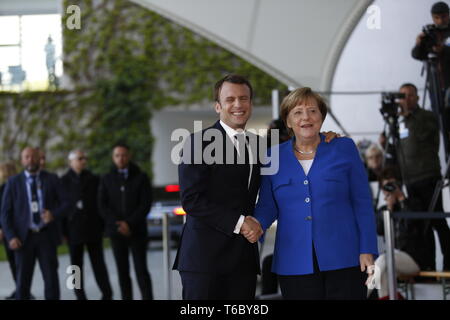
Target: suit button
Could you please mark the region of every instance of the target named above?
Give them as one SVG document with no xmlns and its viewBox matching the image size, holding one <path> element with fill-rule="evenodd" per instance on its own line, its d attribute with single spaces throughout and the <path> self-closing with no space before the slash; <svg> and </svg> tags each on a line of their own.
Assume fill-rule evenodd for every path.
<svg viewBox="0 0 450 320">
<path fill-rule="evenodd" d="M 304 180 L 304 185 L 308 185 L 308 180 Z"/>
<path fill-rule="evenodd" d="M 308 216 L 304 219 L 307 220 L 312 220 L 312 217 L 310 216 Z"/>
<path fill-rule="evenodd" d="M 310 202 L 310 198 L 308 196 L 305 200 L 306 203 L 309 203 Z"/>
</svg>

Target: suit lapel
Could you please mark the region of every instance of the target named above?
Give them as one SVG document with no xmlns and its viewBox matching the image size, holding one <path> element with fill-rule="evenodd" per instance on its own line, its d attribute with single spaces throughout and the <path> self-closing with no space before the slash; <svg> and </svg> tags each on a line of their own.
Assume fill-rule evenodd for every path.
<svg viewBox="0 0 450 320">
<path fill-rule="evenodd" d="M 26 178 L 25 171 L 23 171 L 20 176 L 20 185 L 21 191 L 24 196 L 24 197 L 28 210 L 30 210 L 29 205 L 28 195 L 27 184 Z"/>
<path fill-rule="evenodd" d="M 43 208 L 45 208 L 46 198 L 47 187 L 46 180 L 46 173 L 45 171 L 41 171 L 39 175 L 41 190 L 42 195 L 42 199 L 43 203 L 42 204 Z"/>
</svg>

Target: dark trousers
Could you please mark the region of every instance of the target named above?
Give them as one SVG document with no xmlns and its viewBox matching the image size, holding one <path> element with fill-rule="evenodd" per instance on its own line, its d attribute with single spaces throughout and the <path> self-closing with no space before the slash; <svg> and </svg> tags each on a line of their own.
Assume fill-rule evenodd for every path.
<svg viewBox="0 0 450 320">
<path fill-rule="evenodd" d="M 122 298 L 124 300 L 133 300 L 132 287 L 132 283 L 130 275 L 129 252 L 131 250 L 137 280 L 143 300 L 153 300 L 152 284 L 150 274 L 148 270 L 146 257 L 147 251 L 147 239 L 144 237 L 126 237 L 118 235 L 111 237 L 111 243 L 115 260 L 116 262 Z"/>
<path fill-rule="evenodd" d="M 77 300 L 87 300 L 84 288 L 84 278 L 83 263 L 84 247 L 86 247 L 88 252 L 95 278 L 98 286 L 102 293 L 102 300 L 112 300 L 112 291 L 104 258 L 102 239 L 99 241 L 69 245 L 71 264 L 79 267 L 81 271 L 81 289 L 74 289 Z"/>
<path fill-rule="evenodd" d="M 271 271 L 273 258 L 273 254 L 270 254 L 264 258 L 262 263 L 261 282 L 262 287 L 261 288 L 261 295 L 276 294 L 278 291 L 278 279 L 276 274 Z"/>
<path fill-rule="evenodd" d="M 182 296 L 183 300 L 251 300 L 255 299 L 256 281 L 256 273 L 241 273 L 237 272 L 230 274 L 222 275 L 207 273 L 180 271 L 183 289 L 182 290 Z"/>
<path fill-rule="evenodd" d="M 435 190 L 436 184 L 440 177 L 435 178 L 427 179 L 413 184 L 407 185 L 408 196 L 411 198 L 415 198 L 421 202 L 422 211 L 427 211 L 432 199 Z M 443 270 L 450 270 L 450 229 L 445 218 L 441 219 L 430 219 L 428 222 L 432 229 L 437 232 L 442 252 L 444 258 L 443 265 Z M 437 212 L 443 212 L 442 199 L 442 194 L 440 193 L 436 203 L 435 210 Z"/>
<path fill-rule="evenodd" d="M 15 252 L 17 270 L 16 291 L 16 300 L 29 300 L 31 286 L 36 259 L 39 261 L 39 265 L 41 270 L 44 282 L 44 294 L 46 300 L 60 300 L 60 292 L 58 274 L 57 246 L 46 229 L 38 233 L 29 233 L 26 240 L 20 249 Z"/>
<path fill-rule="evenodd" d="M 16 273 L 17 271 L 14 253 L 14 251 L 9 248 L 9 245 L 7 239 L 6 241 L 6 237 L 4 237 L 3 240 L 5 250 L 7 257 L 7 258 L 14 282 L 16 282 Z"/>
<path fill-rule="evenodd" d="M 316 256 L 313 250 L 314 273 L 307 275 L 293 275 L 285 276 L 279 275 L 279 281 L 282 294 L 284 299 L 291 300 L 365 300 L 367 297 L 367 288 L 365 285 L 368 275 L 360 270 L 360 266 L 335 270 L 329 271 L 320 271 L 318 265 Z"/>
</svg>

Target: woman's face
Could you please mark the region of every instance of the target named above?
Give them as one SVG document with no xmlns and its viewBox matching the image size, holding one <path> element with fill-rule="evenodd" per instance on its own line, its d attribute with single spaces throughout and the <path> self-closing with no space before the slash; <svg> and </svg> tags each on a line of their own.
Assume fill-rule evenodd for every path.
<svg viewBox="0 0 450 320">
<path fill-rule="evenodd" d="M 287 126 L 292 129 L 297 139 L 300 138 L 306 139 L 315 137 L 319 134 L 323 121 L 321 112 L 315 99 L 309 99 L 294 107 L 289 113 L 287 119 Z"/>
<path fill-rule="evenodd" d="M 371 152 L 367 157 L 367 166 L 372 169 L 376 170 L 382 168 L 383 156 L 381 153 L 377 152 Z"/>
</svg>

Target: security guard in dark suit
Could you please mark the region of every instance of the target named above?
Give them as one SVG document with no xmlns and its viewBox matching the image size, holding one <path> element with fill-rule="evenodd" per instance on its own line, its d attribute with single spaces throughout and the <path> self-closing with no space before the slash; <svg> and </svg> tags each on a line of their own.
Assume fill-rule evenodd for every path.
<svg viewBox="0 0 450 320">
<path fill-rule="evenodd" d="M 67 172 L 61 179 L 70 200 L 70 207 L 65 216 L 63 229 L 68 241 L 70 252 L 71 264 L 78 266 L 81 270 L 81 288 L 73 290 L 78 300 L 87 300 L 84 288 L 83 255 L 85 246 L 87 249 L 97 284 L 102 293 L 102 300 L 112 300 L 112 291 L 106 266 L 104 259 L 103 246 L 103 237 L 104 223 L 98 211 L 97 199 L 97 195 L 99 183 L 99 178 L 86 169 L 87 159 L 86 154 L 80 150 L 75 150 L 70 153 L 68 157 L 70 168 Z"/>
<path fill-rule="evenodd" d="M 100 183 L 98 201 L 101 214 L 106 224 L 106 233 L 110 238 L 117 267 L 121 292 L 123 300 L 132 300 L 132 284 L 129 272 L 129 252 L 131 249 L 137 281 L 144 301 L 153 299 L 151 278 L 148 270 L 146 257 L 148 244 L 146 217 L 151 207 L 152 197 L 151 187 L 147 175 L 139 169 L 139 167 L 130 161 L 131 156 L 129 147 L 123 144 L 117 144 L 113 149 L 113 159 L 114 165 L 110 173 L 103 176 Z"/>
</svg>

